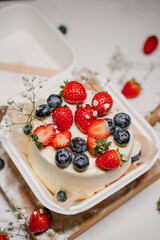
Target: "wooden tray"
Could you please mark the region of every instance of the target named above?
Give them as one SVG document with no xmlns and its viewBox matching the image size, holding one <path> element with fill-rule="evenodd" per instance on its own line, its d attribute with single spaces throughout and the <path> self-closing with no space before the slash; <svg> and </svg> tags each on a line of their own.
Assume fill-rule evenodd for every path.
<svg viewBox="0 0 160 240">
<path fill-rule="evenodd" d="M 92 208 L 82 213 L 75 215 L 63 215 L 53 212 L 52 211 L 53 219 L 53 223 L 51 227 L 56 233 L 53 239 L 63 234 L 64 238 L 71 240 L 73 239 L 93 225 L 111 212 L 122 204 L 124 203 L 156 180 L 160 177 L 160 160 L 157 160 L 156 164 L 146 173 L 122 189 Z M 5 161 L 5 168 L 0 171 L 0 189 L 3 194 L 11 206 L 14 210 L 18 207 L 25 208 L 26 204 L 30 206 L 27 209 L 28 214 L 30 215 L 32 211 L 38 207 L 38 201 L 21 175 L 8 155 L 5 151 L 2 157 Z M 35 235 L 31 235 L 32 238 L 38 240 L 46 240 L 46 233 L 43 233 L 36 236 Z M 2 146 L 0 150 L 3 151 Z"/>
</svg>

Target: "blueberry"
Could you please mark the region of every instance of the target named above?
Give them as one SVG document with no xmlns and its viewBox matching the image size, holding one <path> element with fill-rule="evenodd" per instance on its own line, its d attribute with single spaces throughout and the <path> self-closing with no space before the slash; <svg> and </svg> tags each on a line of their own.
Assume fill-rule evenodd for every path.
<svg viewBox="0 0 160 240">
<path fill-rule="evenodd" d="M 64 202 L 68 199 L 67 198 L 66 192 L 65 192 L 61 190 L 57 193 L 57 197 L 58 201 L 63 202 Z"/>
<path fill-rule="evenodd" d="M 60 148 L 62 149 L 58 149 L 56 153 L 55 158 L 57 165 L 61 167 L 66 167 L 71 163 L 72 159 L 72 154 L 70 150 L 66 148 Z"/>
<path fill-rule="evenodd" d="M 122 146 L 126 146 L 128 143 L 130 139 L 130 134 L 126 129 L 120 128 L 116 130 L 113 136 L 114 139 L 117 145 Z"/>
<path fill-rule="evenodd" d="M 36 110 L 36 113 L 35 114 L 39 119 L 43 119 L 48 117 L 49 115 L 50 117 L 51 111 L 48 105 L 48 104 L 44 104 L 40 105 Z"/>
<path fill-rule="evenodd" d="M 62 25 L 61 25 L 57 28 L 64 34 L 68 33 L 67 32 L 67 30 L 66 26 Z"/>
<path fill-rule="evenodd" d="M 24 133 L 27 135 L 29 135 L 31 131 L 32 127 L 32 126 L 27 124 L 24 128 Z"/>
<path fill-rule="evenodd" d="M 110 118 L 104 118 L 108 123 L 110 130 L 110 134 L 114 134 L 115 130 L 116 130 L 116 126 L 114 121 Z"/>
<path fill-rule="evenodd" d="M 141 150 L 139 153 L 132 157 L 131 156 L 131 161 L 132 163 L 139 160 L 140 154 L 141 156 Z"/>
<path fill-rule="evenodd" d="M 79 137 L 74 137 L 70 142 L 69 147 L 70 145 L 71 150 L 76 153 L 81 153 L 85 151 L 86 151 L 87 147 L 87 143 L 86 142 L 83 138 Z"/>
<path fill-rule="evenodd" d="M 49 96 L 47 100 L 47 102 L 49 106 L 49 107 L 54 109 L 62 105 L 62 100 L 61 96 L 60 96 L 56 94 L 53 94 Z"/>
<path fill-rule="evenodd" d="M 129 115 L 125 113 L 121 113 L 123 112 L 116 114 L 114 118 L 115 124 L 120 127 L 123 128 L 125 128 L 129 126 L 131 122 L 131 119 Z"/>
<path fill-rule="evenodd" d="M 82 171 L 86 170 L 88 168 L 89 164 L 89 159 L 87 155 L 83 153 L 80 153 L 76 155 L 73 159 L 73 165 L 76 170 L 81 172 Z"/>
<path fill-rule="evenodd" d="M 4 160 L 0 158 L 0 170 L 2 170 L 4 168 L 5 164 Z"/>
</svg>

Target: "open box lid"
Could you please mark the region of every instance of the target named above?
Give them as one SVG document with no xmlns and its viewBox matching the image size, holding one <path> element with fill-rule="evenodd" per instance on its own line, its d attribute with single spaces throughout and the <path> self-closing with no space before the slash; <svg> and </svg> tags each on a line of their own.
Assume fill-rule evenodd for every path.
<svg viewBox="0 0 160 240">
<path fill-rule="evenodd" d="M 53 69 L 53 76 L 55 73 L 56 79 L 61 78 L 62 75 L 67 77 L 71 72 L 75 64 L 75 58 L 76 60 L 75 52 L 71 45 L 66 41 L 61 32 L 54 27 L 42 13 L 33 7 L 25 4 L 14 4 L 0 10 L 0 29 L 1 27 L 0 36 L 0 77 L 1 81 L 0 100 L 1 104 L 5 104 L 7 99 L 22 91 L 23 90 L 22 81 L 21 81 L 23 76 L 28 76 L 27 72 L 28 70 L 31 76 L 35 76 L 34 71 L 51 71 L 48 69 Z M 19 73 L 25 68 L 25 73 Z M 48 81 L 54 81 L 54 77 L 53 77 Z M 10 68 L 10 72 L 6 70 Z"/>
</svg>

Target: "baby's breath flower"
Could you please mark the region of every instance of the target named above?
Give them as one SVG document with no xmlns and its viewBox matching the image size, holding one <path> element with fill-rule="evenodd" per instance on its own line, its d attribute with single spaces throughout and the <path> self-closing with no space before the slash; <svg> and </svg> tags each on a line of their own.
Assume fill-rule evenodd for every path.
<svg viewBox="0 0 160 240">
<path fill-rule="evenodd" d="M 54 236 L 55 233 L 53 229 L 48 229 L 46 233 L 48 237 L 50 237 Z"/>
<path fill-rule="evenodd" d="M 26 220 L 25 222 L 25 219 L 20 219 L 19 218 L 18 223 L 21 225 L 25 224 Z"/>
<path fill-rule="evenodd" d="M 24 215 L 26 212 L 26 210 L 25 209 L 22 209 L 21 208 L 20 213 Z"/>
<path fill-rule="evenodd" d="M 22 134 L 22 130 L 23 132 L 22 128 L 18 128 L 17 131 L 19 134 Z"/>
</svg>

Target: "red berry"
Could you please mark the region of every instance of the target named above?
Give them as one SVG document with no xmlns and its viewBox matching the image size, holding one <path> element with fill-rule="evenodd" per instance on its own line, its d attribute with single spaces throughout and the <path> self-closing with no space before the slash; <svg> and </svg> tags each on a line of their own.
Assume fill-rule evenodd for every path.
<svg viewBox="0 0 160 240">
<path fill-rule="evenodd" d="M 118 153 L 120 152 L 116 150 L 110 150 L 106 151 L 103 155 L 99 156 L 96 160 L 96 165 L 104 169 L 109 170 L 115 169 L 119 167 L 120 166 L 126 161 L 122 159 L 122 154 Z"/>
<path fill-rule="evenodd" d="M 0 240 L 9 240 L 9 238 L 1 233 L 0 234 Z"/>
<path fill-rule="evenodd" d="M 53 121 L 54 123 L 57 127 L 59 131 L 64 131 L 69 130 L 73 123 L 73 116 L 72 112 L 69 108 L 64 106 L 65 107 L 59 107 L 54 110 L 52 114 Z"/>
<path fill-rule="evenodd" d="M 95 112 L 94 110 L 91 106 L 87 104 L 88 105 L 78 107 L 75 112 L 75 113 L 74 117 L 76 126 L 80 129 L 79 130 L 85 133 L 87 132 L 88 127 L 93 121 L 94 120 L 96 119 L 98 114 L 96 110 Z"/>
<path fill-rule="evenodd" d="M 31 215 L 29 221 L 29 231 L 32 233 L 39 233 L 44 231 L 48 229 L 52 221 L 52 216 L 49 211 L 50 210 L 48 210 L 44 208 L 39 208 L 35 210 L 34 210 Z"/>
<path fill-rule="evenodd" d="M 61 132 L 55 135 L 54 139 L 52 141 L 53 146 L 57 148 L 63 148 L 69 145 L 69 144 L 71 140 L 71 136 L 72 136 L 70 131 L 63 131 L 65 132 Z"/>
<path fill-rule="evenodd" d="M 149 36 L 146 40 L 144 44 L 143 49 L 144 54 L 149 55 L 147 54 L 151 54 L 154 50 L 155 51 L 158 45 L 158 38 L 157 37 L 153 35 L 154 36 Z"/>
<path fill-rule="evenodd" d="M 34 130 L 33 134 L 38 136 L 38 141 L 42 143 L 43 143 L 44 146 L 48 145 L 53 139 L 55 135 L 56 131 L 54 128 L 54 125 L 52 124 L 49 124 L 45 125 L 41 125 Z"/>
<path fill-rule="evenodd" d="M 124 86 L 122 90 L 122 94 L 127 98 L 133 98 L 139 95 L 141 91 L 141 87 L 140 84 L 138 84 L 134 79 L 129 81 L 124 85 Z"/>
<path fill-rule="evenodd" d="M 87 140 L 87 147 L 90 153 L 94 155 L 97 155 L 97 151 L 91 150 L 97 146 L 97 145 L 95 141 L 97 140 L 91 137 L 88 137 Z"/>
<path fill-rule="evenodd" d="M 100 138 L 100 140 L 97 140 L 91 137 L 88 137 L 87 140 L 87 146 L 90 153 L 94 155 L 98 155 L 98 156 L 103 154 L 108 150 L 110 145 L 111 145 L 111 142 L 107 142 L 107 138 L 104 139 Z"/>
<path fill-rule="evenodd" d="M 98 140 L 100 140 L 101 137 L 103 139 L 108 137 L 110 133 L 110 131 L 109 126 L 107 121 L 103 119 L 97 119 L 93 121 L 89 126 L 87 130 L 87 133 L 89 136 Z"/>
<path fill-rule="evenodd" d="M 67 82 L 63 90 L 62 91 L 62 96 L 64 97 L 65 101 L 71 104 L 82 104 L 84 100 L 85 100 L 87 95 L 84 86 L 80 83 L 76 81 L 70 81 L 72 82 Z"/>
<path fill-rule="evenodd" d="M 113 104 L 113 100 L 111 96 L 106 92 L 99 92 L 93 97 L 92 101 L 92 105 L 94 109 L 98 111 L 98 116 L 102 116 L 106 115 L 111 108 Z"/>
</svg>

